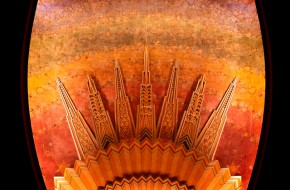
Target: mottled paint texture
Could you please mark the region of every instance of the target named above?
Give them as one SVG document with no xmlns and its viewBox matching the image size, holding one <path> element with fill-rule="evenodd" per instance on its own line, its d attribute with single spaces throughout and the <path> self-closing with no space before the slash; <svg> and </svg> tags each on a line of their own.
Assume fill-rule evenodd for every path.
<svg viewBox="0 0 290 190">
<path fill-rule="evenodd" d="M 163 99 L 166 94 L 172 67 L 176 59 L 179 63 L 180 70 L 178 78 L 179 122 L 200 76 L 204 73 L 206 81 L 205 94 L 202 111 L 200 127 L 205 123 L 212 111 L 216 108 L 227 88 L 234 78 L 238 77 L 237 86 L 228 113 L 227 121 L 215 157 L 220 161 L 221 167 L 230 167 L 232 175 L 242 175 L 242 187 L 247 188 L 255 160 L 260 137 L 264 108 L 265 86 L 265 67 L 261 34 L 259 22 L 254 1 L 240 0 L 178 0 L 158 1 L 149 0 L 145 1 L 131 0 L 119 1 L 115 0 L 91 1 L 42 0 L 38 2 L 34 20 L 30 46 L 28 70 L 28 82 L 29 104 L 32 128 L 35 145 L 44 180 L 48 190 L 54 190 L 53 176 L 62 175 L 65 167 L 73 167 L 74 161 L 77 157 L 66 119 L 66 114 L 56 84 L 56 76 L 63 82 L 76 106 L 82 113 L 88 124 L 92 127 L 92 117 L 86 83 L 88 74 L 92 76 L 114 123 L 114 101 L 115 97 L 114 74 L 114 60 L 118 58 L 122 71 L 126 92 L 129 98 L 132 110 L 135 114 L 139 103 L 140 85 L 143 67 L 143 57 L 144 45 L 149 46 L 151 81 L 153 88 L 153 100 L 156 107 L 156 115 L 158 120 Z"/>
</svg>

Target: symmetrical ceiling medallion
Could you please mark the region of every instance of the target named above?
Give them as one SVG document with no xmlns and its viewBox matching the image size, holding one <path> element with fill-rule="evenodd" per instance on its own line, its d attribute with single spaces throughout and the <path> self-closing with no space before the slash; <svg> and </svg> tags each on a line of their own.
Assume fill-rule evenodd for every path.
<svg viewBox="0 0 290 190">
<path fill-rule="evenodd" d="M 202 129 L 198 132 L 201 110 L 204 96 L 205 76 L 201 76 L 191 97 L 190 102 L 182 117 L 180 125 L 178 127 L 178 100 L 177 95 L 179 63 L 174 64 L 167 93 L 164 99 L 158 121 L 156 121 L 155 110 L 152 98 L 152 86 L 150 82 L 149 57 L 147 48 L 145 48 L 144 57 L 144 69 L 142 75 L 142 82 L 140 86 L 140 103 L 137 108 L 137 113 L 132 113 L 129 100 L 125 91 L 120 65 L 116 59 L 115 69 L 115 87 L 116 91 L 115 106 L 115 122 L 114 126 L 92 78 L 88 76 L 87 83 L 93 119 L 93 127 L 88 126 L 79 110 L 75 106 L 62 82 L 57 77 L 57 84 L 67 115 L 67 120 L 78 155 L 73 168 L 66 168 L 63 176 L 55 176 L 55 190 L 77 189 L 86 190 L 107 189 L 134 189 L 190 190 L 238 189 L 241 184 L 241 176 L 231 176 L 229 168 L 221 168 L 218 160 L 213 160 L 226 121 L 228 109 L 236 86 L 237 78 L 233 79 L 218 106 L 212 113 Z M 136 114 L 136 123 L 134 123 L 133 114 Z"/>
</svg>

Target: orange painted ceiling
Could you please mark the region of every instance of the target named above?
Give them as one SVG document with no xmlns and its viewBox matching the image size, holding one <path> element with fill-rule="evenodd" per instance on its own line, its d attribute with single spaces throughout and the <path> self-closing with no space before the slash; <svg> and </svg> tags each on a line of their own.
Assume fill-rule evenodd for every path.
<svg viewBox="0 0 290 190">
<path fill-rule="evenodd" d="M 87 75 L 91 75 L 94 79 L 103 99 L 104 104 L 114 122 L 114 101 L 115 97 L 114 74 L 115 59 L 119 60 L 123 76 L 126 92 L 130 102 L 133 113 L 136 113 L 140 92 L 140 84 L 142 80 L 144 46 L 147 46 L 149 51 L 151 80 L 153 91 L 153 100 L 156 107 L 156 116 L 159 116 L 163 99 L 166 94 L 172 68 L 175 60 L 179 62 L 178 89 L 179 111 L 179 124 L 183 112 L 187 107 L 192 93 L 201 75 L 205 75 L 206 84 L 205 89 L 205 95 L 201 115 L 200 128 L 205 123 L 212 111 L 216 108 L 227 88 L 234 78 L 238 78 L 236 89 L 232 100 L 224 130 L 215 157 L 220 163 L 222 167 L 229 167 L 232 175 L 242 175 L 243 187 L 247 188 L 255 160 L 260 137 L 264 108 L 265 86 L 265 67 L 261 34 L 259 22 L 254 1 L 240 0 L 200 0 L 196 1 L 186 0 L 155 1 L 151 0 L 144 1 L 132 0 L 88 1 L 44 0 L 38 2 L 34 20 L 30 46 L 28 68 L 28 83 L 29 105 L 33 136 L 38 157 L 44 180 L 48 190 L 53 190 L 53 177 L 57 175 L 63 175 L 64 168 L 71 167 L 78 156 L 72 140 L 66 119 L 66 114 L 56 84 L 57 77 L 62 81 L 76 106 L 80 110 L 90 127 L 92 124 L 92 117 L 89 103 L 88 90 L 86 85 Z M 137 114 L 133 114 L 135 121 Z"/>
</svg>

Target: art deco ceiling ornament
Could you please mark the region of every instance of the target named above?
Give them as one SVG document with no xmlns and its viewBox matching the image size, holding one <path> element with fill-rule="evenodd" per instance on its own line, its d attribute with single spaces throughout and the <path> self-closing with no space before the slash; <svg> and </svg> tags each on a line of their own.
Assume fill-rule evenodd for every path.
<svg viewBox="0 0 290 190">
<path fill-rule="evenodd" d="M 75 160 L 74 167 L 65 169 L 64 176 L 54 176 L 56 190 L 77 189 L 86 190 L 107 189 L 137 189 L 156 189 L 169 190 L 176 189 L 193 190 L 238 189 L 241 184 L 241 176 L 231 176 L 229 168 L 221 168 L 218 160 L 213 160 L 226 121 L 228 109 L 236 86 L 237 78 L 232 81 L 218 106 L 212 113 L 199 133 L 198 128 L 204 95 L 205 77 L 201 76 L 193 93 L 188 108 L 184 112 L 180 125 L 177 127 L 178 115 L 178 100 L 177 96 L 178 78 L 178 62 L 174 64 L 167 93 L 164 99 L 160 115 L 156 123 L 155 110 L 152 98 L 152 86 L 150 82 L 149 59 L 147 47 L 145 48 L 144 57 L 144 70 L 142 74 L 142 83 L 140 87 L 140 104 L 137 108 L 136 125 L 134 122 L 129 100 L 125 91 L 120 65 L 116 59 L 115 68 L 115 85 L 116 89 L 115 108 L 115 126 L 113 125 L 108 113 L 105 108 L 99 92 L 92 78 L 88 76 L 87 83 L 94 125 L 91 129 L 85 121 L 81 113 L 75 106 L 62 82 L 57 77 L 57 84 L 67 115 L 67 119 L 71 133 L 78 155 L 78 160 Z"/>
</svg>

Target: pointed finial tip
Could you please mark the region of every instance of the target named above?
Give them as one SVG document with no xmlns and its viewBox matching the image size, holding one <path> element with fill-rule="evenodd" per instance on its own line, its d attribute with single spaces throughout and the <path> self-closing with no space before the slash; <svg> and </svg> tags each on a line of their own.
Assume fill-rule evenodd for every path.
<svg viewBox="0 0 290 190">
<path fill-rule="evenodd" d="M 115 58 L 115 68 L 119 68 L 119 62 L 117 58 Z"/>
<path fill-rule="evenodd" d="M 57 84 L 61 84 L 61 82 L 59 78 L 57 76 L 56 79 Z"/>
<path fill-rule="evenodd" d="M 147 53 L 148 53 L 148 48 L 146 44 L 144 47 L 144 52 Z"/>
<path fill-rule="evenodd" d="M 175 60 L 175 68 L 177 68 L 179 64 L 177 60 Z"/>
<path fill-rule="evenodd" d="M 235 77 L 233 81 L 234 84 L 236 84 L 238 79 L 238 77 Z"/>
</svg>

